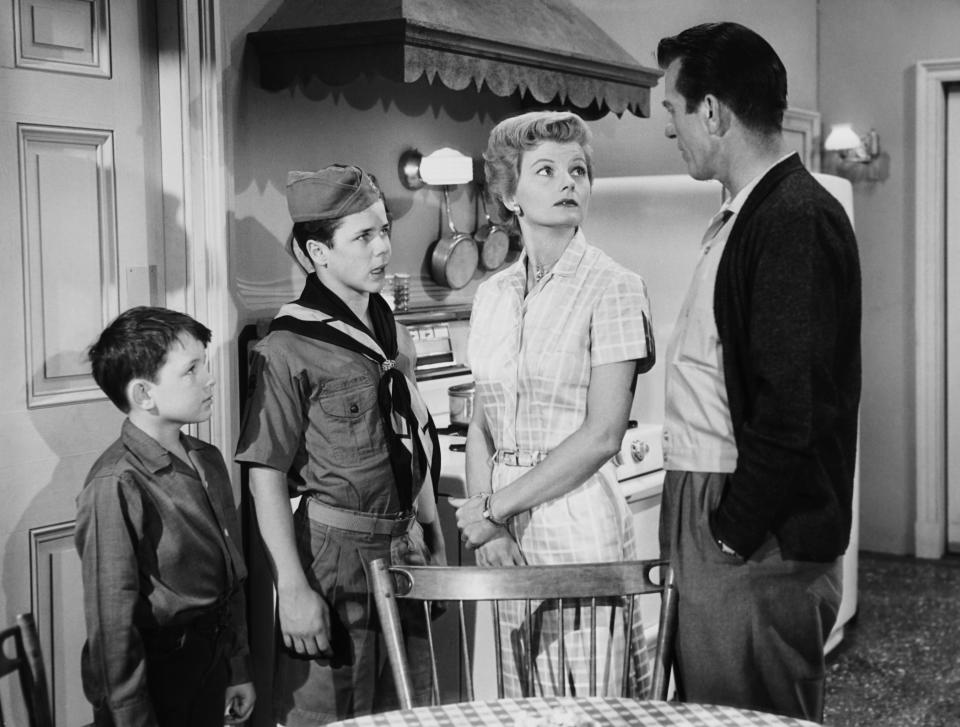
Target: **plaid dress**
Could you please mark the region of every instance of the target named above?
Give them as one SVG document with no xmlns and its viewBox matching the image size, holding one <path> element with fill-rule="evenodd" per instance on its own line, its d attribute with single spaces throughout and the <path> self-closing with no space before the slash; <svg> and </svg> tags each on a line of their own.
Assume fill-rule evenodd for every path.
<svg viewBox="0 0 960 727">
<path fill-rule="evenodd" d="M 592 367 L 643 358 L 647 353 L 643 319 L 650 312 L 644 281 L 587 243 L 579 231 L 553 268 L 524 298 L 526 255 L 479 287 L 474 303 L 467 351 L 478 394 L 496 449 L 550 452 L 584 423 Z M 613 465 L 609 462 L 576 489 L 512 518 L 510 527 L 529 565 L 629 560 L 639 557 L 630 512 L 617 482 Z M 527 624 L 524 603 L 501 605 L 500 627 L 503 638 L 505 696 L 522 696 L 526 658 L 520 652 L 528 630 L 535 655 L 534 695 L 560 694 L 556 643 L 559 626 L 556 609 L 543 609 Z M 609 639 L 610 608 L 598 608 L 598 625 L 590 626 L 588 605 L 575 605 L 565 614 L 567 694 L 588 694 L 590 629 L 597 628 L 598 656 L 609 650 L 608 659 L 600 657 L 597 671 L 598 689 L 604 694 L 617 697 L 623 660 L 624 624 L 614 624 L 614 639 Z M 648 691 L 650 666 L 646 657 L 638 605 L 634 618 L 633 694 L 641 697 Z M 493 463 L 492 491 L 507 487 L 529 468 Z"/>
</svg>

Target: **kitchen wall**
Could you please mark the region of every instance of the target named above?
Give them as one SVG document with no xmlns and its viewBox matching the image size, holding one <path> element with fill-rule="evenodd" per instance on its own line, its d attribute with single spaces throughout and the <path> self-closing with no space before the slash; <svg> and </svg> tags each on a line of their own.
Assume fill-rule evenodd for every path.
<svg viewBox="0 0 960 727">
<path fill-rule="evenodd" d="M 891 158 L 891 177 L 884 183 L 856 187 L 856 216 L 865 276 L 865 378 L 862 455 L 863 480 L 861 548 L 899 553 L 912 552 L 914 510 L 912 432 L 912 290 L 911 221 L 907 216 L 909 159 L 904 152 L 910 141 L 907 75 L 912 63 L 921 58 L 957 55 L 955 28 L 960 27 L 960 6 L 952 0 L 710 0 L 572 0 L 642 64 L 654 67 L 656 40 L 698 22 L 723 19 L 737 20 L 761 32 L 779 52 L 788 69 L 790 106 L 822 112 L 824 122 L 847 120 L 865 129 L 875 125 Z M 226 47 L 224 93 L 228 173 L 233 180 L 231 267 L 238 325 L 271 313 L 277 297 L 294 292 L 302 278 L 281 248 L 290 228 L 282 189 L 287 169 L 314 169 L 334 161 L 356 162 L 378 174 L 397 219 L 394 238 L 394 271 L 422 273 L 426 248 L 437 236 L 438 195 L 429 189 L 410 192 L 400 185 L 396 172 L 397 157 L 410 145 L 424 152 L 449 145 L 478 156 L 491 126 L 519 108 L 514 100 L 420 84 L 400 85 L 369 78 L 342 89 L 316 83 L 272 94 L 258 88 L 255 58 L 246 43 L 246 33 L 258 30 L 279 5 L 278 0 L 234 0 L 221 16 Z M 663 138 L 662 87 L 652 90 L 650 119 L 608 117 L 592 123 L 597 170 L 603 176 L 685 173 L 674 144 Z M 473 208 L 465 189 L 454 195 L 454 218 L 460 228 L 473 229 Z"/>
<path fill-rule="evenodd" d="M 656 68 L 656 45 L 661 37 L 674 34 L 697 23 L 725 20 L 740 22 L 764 36 L 778 52 L 788 71 L 788 102 L 791 107 L 817 111 L 817 3 L 813 0 L 611 0 L 572 0 L 577 6 L 643 65 Z M 625 115 L 621 120 L 611 115 L 590 125 L 597 135 L 594 143 L 598 172 L 602 176 L 687 173 L 675 144 L 664 137 L 665 113 L 662 108 L 663 90 L 662 82 L 651 93 L 651 118 L 643 119 Z"/>
<path fill-rule="evenodd" d="M 857 130 L 877 129 L 883 150 L 889 155 L 889 178 L 882 182 L 854 184 L 857 225 L 864 279 L 864 393 L 862 409 L 861 482 L 861 549 L 910 554 L 914 549 L 915 494 L 914 407 L 914 223 L 913 208 L 914 140 L 913 68 L 919 60 L 960 57 L 957 30 L 960 26 L 960 5 L 954 0 L 830 0 L 819 3 L 819 100 L 825 130 L 830 123 L 851 122 Z"/>
<path fill-rule="evenodd" d="M 246 33 L 258 30 L 277 8 L 279 0 L 238 0 L 222 15 L 228 55 L 224 79 L 227 146 L 234 184 L 232 255 L 235 299 L 241 319 L 271 312 L 279 288 L 298 286 L 299 276 L 282 247 L 290 228 L 283 193 L 287 169 L 312 169 L 336 161 L 352 161 L 378 174 L 395 217 L 394 271 L 425 274 L 425 251 L 438 234 L 439 194 L 430 188 L 412 192 L 402 188 L 395 169 L 401 151 L 412 146 L 426 153 L 442 146 L 453 146 L 478 158 L 490 128 L 502 118 L 519 110 L 517 98 L 504 99 L 472 91 L 456 92 L 424 82 L 405 85 L 367 78 L 344 88 L 329 88 L 317 82 L 275 94 L 259 89 L 255 54 L 247 46 Z M 813 0 L 725 0 L 707 3 L 690 0 L 574 0 L 577 5 L 642 63 L 655 68 L 654 50 L 658 39 L 696 22 L 725 18 L 750 23 L 779 49 L 793 74 L 791 105 L 813 109 L 816 96 L 816 6 Z M 684 171 L 674 144 L 663 138 L 662 88 L 652 91 L 652 119 L 611 116 L 593 123 L 598 174 L 605 176 L 677 173 Z M 475 211 L 471 193 L 462 187 L 453 194 L 453 216 L 458 228 L 474 229 Z M 466 289 L 467 300 L 475 285 Z"/>
</svg>

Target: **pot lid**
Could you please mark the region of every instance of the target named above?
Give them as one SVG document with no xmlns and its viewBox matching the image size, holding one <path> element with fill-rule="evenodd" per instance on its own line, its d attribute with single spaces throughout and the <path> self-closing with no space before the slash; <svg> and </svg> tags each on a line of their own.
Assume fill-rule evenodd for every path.
<svg viewBox="0 0 960 727">
<path fill-rule="evenodd" d="M 485 88 L 500 97 L 518 92 L 539 102 L 576 110 L 592 118 L 629 111 L 638 116 L 649 116 L 649 89 L 657 83 L 661 71 L 643 67 L 569 0 L 363 0 L 286 0 L 260 30 L 249 35 L 259 57 L 261 87 L 275 91 L 315 77 L 329 85 L 345 85 L 362 75 L 377 74 L 394 81 L 412 83 L 424 76 L 430 83 L 437 79 L 453 90 Z"/>
</svg>

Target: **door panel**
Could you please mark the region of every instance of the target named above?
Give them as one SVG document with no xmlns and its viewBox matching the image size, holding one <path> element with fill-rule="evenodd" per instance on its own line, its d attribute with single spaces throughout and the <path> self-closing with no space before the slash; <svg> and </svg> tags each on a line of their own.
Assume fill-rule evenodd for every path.
<svg viewBox="0 0 960 727">
<path fill-rule="evenodd" d="M 93 719 L 80 691 L 78 662 L 84 631 L 79 561 L 71 544 L 76 496 L 93 461 L 118 435 L 123 416 L 101 395 L 90 375 L 85 350 L 108 321 L 131 304 L 164 304 L 163 196 L 160 175 L 159 97 L 156 12 L 153 0 L 0 0 L 0 225 L 0 371 L 0 421 L 4 422 L 0 444 L 0 488 L 5 504 L 0 510 L 0 624 L 11 622 L 17 612 L 35 610 L 49 673 L 58 727 L 87 724 Z"/>
</svg>

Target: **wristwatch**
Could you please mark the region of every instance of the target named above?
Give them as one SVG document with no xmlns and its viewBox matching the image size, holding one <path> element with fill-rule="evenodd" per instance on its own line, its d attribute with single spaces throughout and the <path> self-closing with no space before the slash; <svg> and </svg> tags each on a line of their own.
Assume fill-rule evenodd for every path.
<svg viewBox="0 0 960 727">
<path fill-rule="evenodd" d="M 720 538 L 715 538 L 716 543 L 720 549 L 724 554 L 736 557 L 741 560 L 746 560 L 730 546 Z"/>
<path fill-rule="evenodd" d="M 481 516 L 492 524 L 498 527 L 506 527 L 508 523 L 507 520 L 499 520 L 493 515 L 490 506 L 492 493 L 486 495 L 484 498 Z"/>
</svg>

